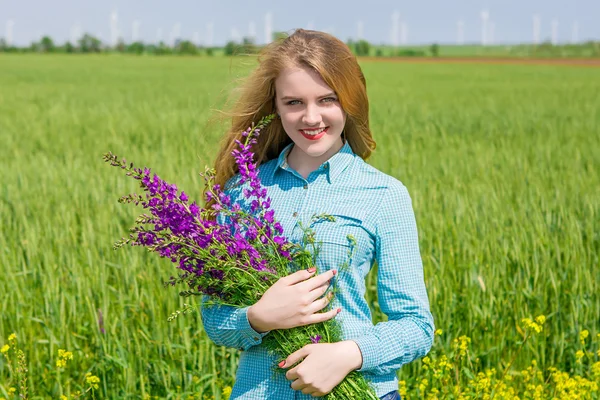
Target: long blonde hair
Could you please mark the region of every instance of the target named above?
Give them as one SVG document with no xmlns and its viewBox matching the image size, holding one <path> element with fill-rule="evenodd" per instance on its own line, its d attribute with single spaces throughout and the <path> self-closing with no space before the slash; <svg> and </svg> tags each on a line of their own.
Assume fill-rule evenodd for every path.
<svg viewBox="0 0 600 400">
<path fill-rule="evenodd" d="M 259 65 L 242 83 L 239 97 L 228 114 L 232 119 L 232 125 L 221 141 L 220 148 L 214 167 L 216 171 L 215 182 L 224 188 L 226 182 L 238 172 L 237 166 L 231 152 L 237 148 L 236 139 L 243 140 L 242 132 L 265 116 L 275 112 L 275 80 L 286 67 L 303 66 L 311 68 L 318 72 L 326 84 L 334 90 L 347 117 L 343 134 L 354 152 L 366 161 L 376 146 L 369 127 L 369 110 L 365 79 L 357 60 L 345 43 L 331 35 L 318 31 L 297 29 L 290 35 L 272 42 L 261 50 L 258 57 Z M 276 118 L 261 132 L 257 143 L 252 148 L 257 166 L 276 157 L 291 140 L 284 130 L 280 119 Z"/>
</svg>

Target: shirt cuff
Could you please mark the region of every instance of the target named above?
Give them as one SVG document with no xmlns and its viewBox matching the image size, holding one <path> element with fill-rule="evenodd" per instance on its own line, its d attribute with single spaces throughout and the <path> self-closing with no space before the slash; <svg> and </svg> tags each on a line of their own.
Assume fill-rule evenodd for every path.
<svg viewBox="0 0 600 400">
<path fill-rule="evenodd" d="M 380 353 L 377 350 L 379 342 L 377 337 L 373 335 L 366 335 L 358 338 L 352 339 L 358 346 L 362 354 L 362 366 L 356 371 L 361 372 L 367 371 L 379 365 L 381 361 L 377 355 Z"/>
<path fill-rule="evenodd" d="M 242 341 L 243 347 L 240 348 L 241 351 L 246 350 L 253 346 L 260 344 L 262 340 L 270 331 L 260 333 L 253 329 L 249 322 L 247 315 L 248 310 L 250 306 L 238 309 L 237 321 L 236 326 L 237 324 L 238 329 L 242 336 Z"/>
</svg>

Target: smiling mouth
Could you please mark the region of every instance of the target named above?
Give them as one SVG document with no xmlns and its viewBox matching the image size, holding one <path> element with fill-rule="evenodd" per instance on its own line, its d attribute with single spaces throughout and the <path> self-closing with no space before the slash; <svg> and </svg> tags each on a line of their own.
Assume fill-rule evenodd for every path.
<svg viewBox="0 0 600 400">
<path fill-rule="evenodd" d="M 316 140 L 320 138 L 326 134 L 328 130 L 329 127 L 325 127 L 318 130 L 299 130 L 304 137 L 310 140 Z"/>
</svg>

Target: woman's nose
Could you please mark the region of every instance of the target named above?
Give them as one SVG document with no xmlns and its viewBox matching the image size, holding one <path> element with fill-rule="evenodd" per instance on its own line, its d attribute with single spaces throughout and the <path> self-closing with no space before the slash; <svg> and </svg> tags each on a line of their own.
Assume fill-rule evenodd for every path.
<svg viewBox="0 0 600 400">
<path fill-rule="evenodd" d="M 302 120 L 304 124 L 311 126 L 320 124 L 322 118 L 317 106 L 308 105 L 305 110 Z"/>
</svg>

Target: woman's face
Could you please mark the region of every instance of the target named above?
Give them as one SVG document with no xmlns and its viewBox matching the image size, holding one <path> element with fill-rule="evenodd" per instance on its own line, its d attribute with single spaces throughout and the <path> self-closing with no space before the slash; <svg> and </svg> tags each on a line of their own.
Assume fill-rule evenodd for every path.
<svg viewBox="0 0 600 400">
<path fill-rule="evenodd" d="M 294 150 L 299 149 L 308 156 L 324 162 L 336 153 L 343 145 L 341 134 L 344 128 L 346 120 L 346 114 L 341 107 L 336 93 L 327 85 L 316 71 L 306 67 L 295 67 L 283 70 L 275 81 L 276 101 L 276 109 L 280 115 L 282 124 L 285 131 L 295 144 Z"/>
</svg>

